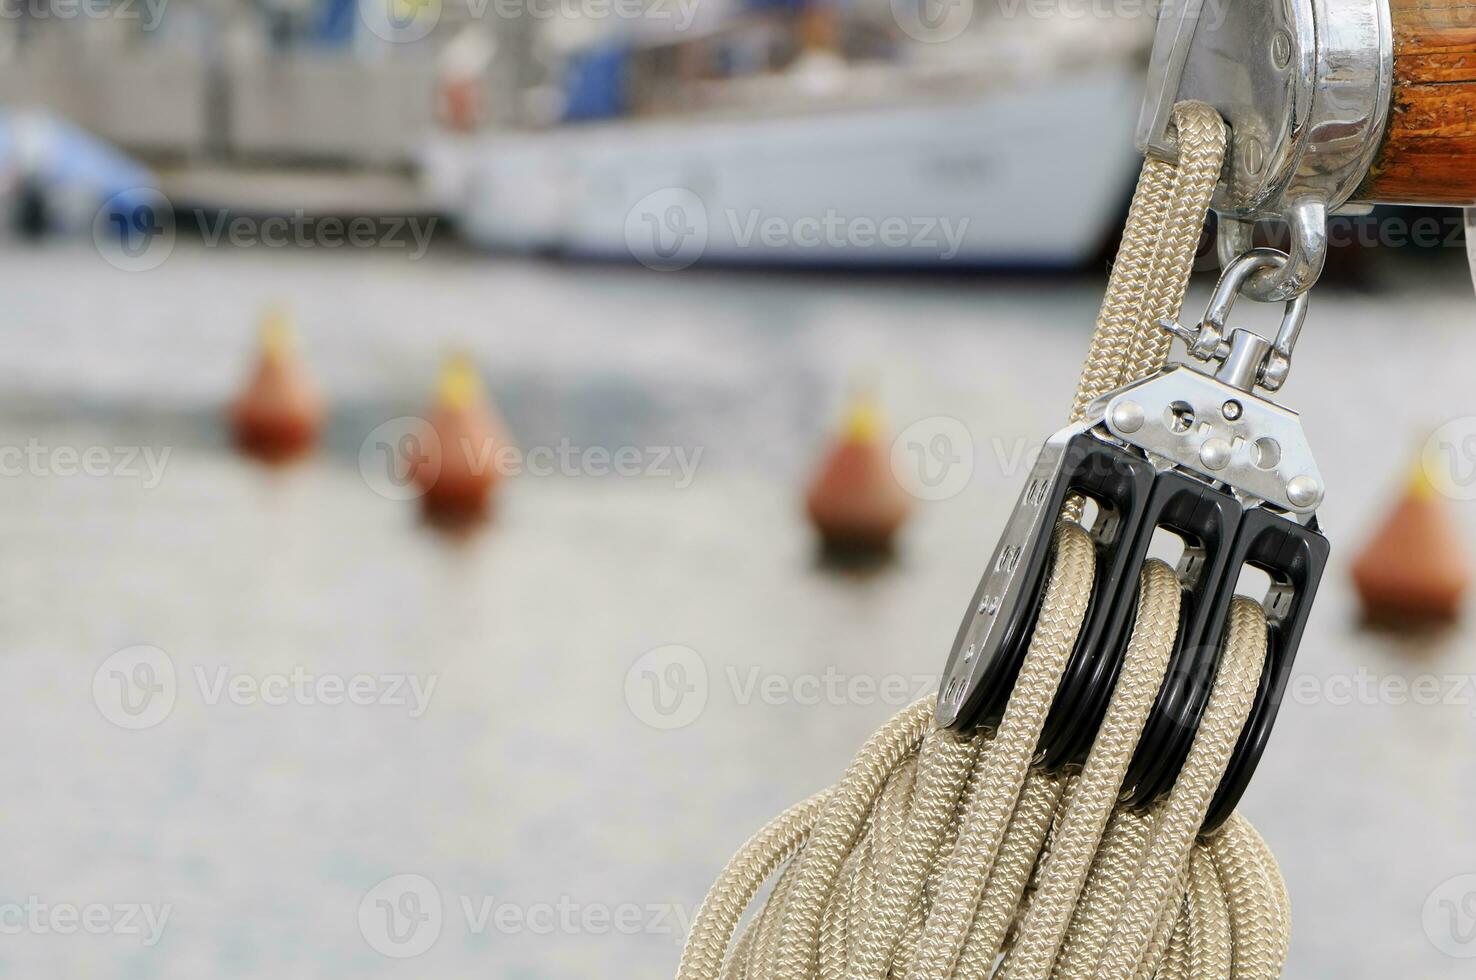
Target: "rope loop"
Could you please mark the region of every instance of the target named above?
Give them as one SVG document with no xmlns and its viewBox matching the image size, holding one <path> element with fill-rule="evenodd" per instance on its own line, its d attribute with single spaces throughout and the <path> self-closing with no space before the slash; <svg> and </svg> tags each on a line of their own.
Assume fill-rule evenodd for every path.
<svg viewBox="0 0 1476 980">
<path fill-rule="evenodd" d="M 1096 566 L 1094 544 L 1069 511 L 1055 530 L 1055 555 L 1035 629 L 1013 693 L 996 733 L 963 736 L 933 725 L 934 698 L 906 708 L 867 741 L 837 784 L 784 812 L 743 846 L 720 874 L 695 918 L 677 973 L 678 980 L 1019 980 L 1151 978 L 1162 980 L 1270 980 L 1280 975 L 1289 940 L 1289 904 L 1276 862 L 1253 828 L 1237 814 L 1210 841 L 1197 836 L 1250 710 L 1265 662 L 1268 624 L 1259 603 L 1236 596 L 1215 684 L 1182 772 L 1168 797 L 1142 812 L 1118 804 L 1122 783 L 1170 661 L 1179 620 L 1181 590 L 1173 568 L 1152 559 L 1141 569 L 1139 605 L 1119 681 L 1090 754 L 1081 771 L 1055 777 L 1031 766 L 1036 747 L 1089 603 Z M 1072 413 L 1078 419 L 1093 399 L 1163 365 L 1170 337 L 1155 325 L 1161 317 L 1177 317 L 1225 149 L 1225 127 L 1212 108 L 1185 102 L 1173 112 L 1178 164 L 1149 159 L 1144 165 Z M 779 875 L 761 908 L 744 914 L 775 871 Z"/>
</svg>

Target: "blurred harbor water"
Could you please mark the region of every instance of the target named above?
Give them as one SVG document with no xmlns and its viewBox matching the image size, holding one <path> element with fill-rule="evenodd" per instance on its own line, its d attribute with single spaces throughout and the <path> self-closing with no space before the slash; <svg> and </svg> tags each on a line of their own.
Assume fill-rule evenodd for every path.
<svg viewBox="0 0 1476 980">
<path fill-rule="evenodd" d="M 158 270 L 129 275 L 72 243 L 5 252 L 0 441 L 48 461 L 0 480 L 0 671 L 15 749 L 1 761 L 0 831 L 12 845 L 0 903 L 144 903 L 171 908 L 159 939 L 30 930 L 0 942 L 0 975 L 118 977 L 662 977 L 674 973 L 683 926 L 726 857 L 770 816 L 833 780 L 872 729 L 932 684 L 1033 448 L 1063 419 L 1102 285 L 1098 278 L 987 280 L 790 277 L 505 261 L 437 246 L 422 263 L 367 254 L 208 250 L 184 241 Z M 1328 695 L 1288 705 L 1245 809 L 1282 861 L 1296 912 L 1290 977 L 1469 976 L 1440 917 L 1441 886 L 1476 868 L 1476 692 L 1435 705 L 1334 698 L 1335 678 L 1476 674 L 1470 628 L 1431 638 L 1360 633 L 1346 566 L 1435 425 L 1475 414 L 1476 302 L 1458 264 L 1443 261 L 1397 292 L 1319 291 L 1283 402 L 1301 411 L 1331 490 L 1322 514 L 1335 554 L 1297 669 Z M 471 351 L 520 446 L 680 451 L 696 463 L 688 486 L 674 475 L 521 474 L 505 483 L 494 522 L 466 538 L 426 528 L 411 502 L 385 499 L 359 462 L 366 437 L 383 422 L 419 411 L 450 349 Z M 857 380 L 876 383 L 895 429 L 941 417 L 964 424 L 973 474 L 950 499 L 920 503 L 893 565 L 861 574 L 819 565 L 799 501 L 808 470 Z M 255 317 L 275 301 L 296 311 L 305 354 L 334 408 L 324 452 L 291 469 L 267 471 L 228 452 L 221 417 L 253 354 Z M 94 676 L 114 652 L 141 645 L 162 650 L 175 674 L 173 709 L 154 725 L 127 731 L 98 706 Z M 382 880 L 408 873 L 430 881 L 442 904 L 435 941 L 414 959 L 382 955 L 361 915 Z M 293 675 L 402 677 L 406 704 L 269 703 L 222 693 L 218 679 Z M 109 476 L 64 475 L 67 450 L 105 449 Z M 1476 526 L 1471 504 L 1452 503 L 1470 549 Z M 674 676 L 649 650 L 686 647 Z"/>
</svg>

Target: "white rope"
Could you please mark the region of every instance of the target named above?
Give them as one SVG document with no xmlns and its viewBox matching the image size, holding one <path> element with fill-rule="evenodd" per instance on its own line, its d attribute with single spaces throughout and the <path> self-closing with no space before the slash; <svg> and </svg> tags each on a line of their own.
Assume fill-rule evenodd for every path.
<svg viewBox="0 0 1476 980">
<path fill-rule="evenodd" d="M 744 845 L 719 876 L 695 918 L 677 980 L 803 980 L 1127 978 L 1205 980 L 1279 977 L 1290 933 L 1287 897 L 1274 858 L 1249 824 L 1236 813 L 1212 841 L 1196 837 L 1249 711 L 1266 657 L 1266 619 L 1259 603 L 1235 597 L 1218 675 L 1183 771 L 1168 797 L 1144 813 L 1117 806 L 1118 792 L 1167 668 L 1179 617 L 1180 589 L 1172 568 L 1152 560 L 1141 571 L 1141 599 L 1120 679 L 1088 759 L 1080 771 L 1059 778 L 1031 768 L 1032 757 L 1092 591 L 1094 555 L 1089 536 L 1068 514 L 1056 529 L 1054 561 L 1036 627 L 1006 712 L 994 736 L 964 736 L 934 727 L 932 698 L 898 714 L 865 744 L 837 784 L 786 811 Z M 1094 398 L 1160 366 L 1167 355 L 1167 338 L 1152 325 L 1162 316 L 1177 316 L 1225 146 L 1224 124 L 1210 107 L 1186 102 L 1174 110 L 1180 163 L 1145 162 L 1074 407 L 1075 419 Z M 746 910 L 777 870 L 773 890 L 733 942 Z"/>
</svg>

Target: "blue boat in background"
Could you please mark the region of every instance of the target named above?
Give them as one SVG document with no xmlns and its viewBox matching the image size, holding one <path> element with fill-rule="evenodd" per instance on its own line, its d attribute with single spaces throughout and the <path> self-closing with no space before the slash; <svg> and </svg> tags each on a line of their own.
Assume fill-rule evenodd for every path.
<svg viewBox="0 0 1476 980">
<path fill-rule="evenodd" d="M 143 209 L 156 208 L 161 197 L 156 176 L 145 166 L 107 142 L 48 112 L 0 112 L 0 182 L 9 228 L 26 237 L 86 232 L 97 226 L 117 229 L 121 235 Z"/>
</svg>

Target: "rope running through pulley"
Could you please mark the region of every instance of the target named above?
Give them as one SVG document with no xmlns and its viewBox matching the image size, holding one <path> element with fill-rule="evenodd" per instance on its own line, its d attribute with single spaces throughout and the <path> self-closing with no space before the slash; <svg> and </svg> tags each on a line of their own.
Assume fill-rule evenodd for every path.
<svg viewBox="0 0 1476 980">
<path fill-rule="evenodd" d="M 1268 619 L 1261 603 L 1237 595 L 1229 604 L 1212 683 L 1172 788 L 1146 806 L 1122 802 L 1124 783 L 1174 657 L 1185 594 L 1174 568 L 1153 558 L 1138 564 L 1136 605 L 1116 682 L 1083 762 L 1054 770 L 1039 765 L 1038 746 L 1091 604 L 1099 561 L 1075 499 L 1068 501 L 1050 535 L 1052 551 L 1031 633 L 998 723 L 965 731 L 938 725 L 936 697 L 908 707 L 867 740 L 837 784 L 788 809 L 743 845 L 717 878 L 695 919 L 680 964 L 677 980 L 943 980 L 947 978 L 1148 978 L 1205 980 L 1279 977 L 1287 951 L 1290 907 L 1275 860 L 1249 823 L 1235 813 L 1211 834 L 1200 835 L 1253 707 L 1267 662 Z M 1180 103 L 1172 116 L 1177 162 L 1149 158 L 1143 166 L 1071 414 L 1077 422 L 1099 398 L 1164 367 L 1172 338 L 1157 322 L 1177 318 L 1225 151 L 1226 129 L 1216 111 L 1200 103 Z M 744 914 L 776 873 L 762 906 Z"/>
</svg>

